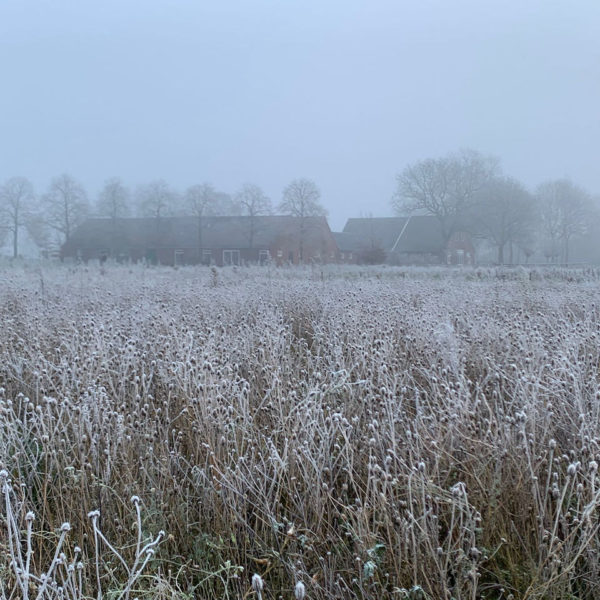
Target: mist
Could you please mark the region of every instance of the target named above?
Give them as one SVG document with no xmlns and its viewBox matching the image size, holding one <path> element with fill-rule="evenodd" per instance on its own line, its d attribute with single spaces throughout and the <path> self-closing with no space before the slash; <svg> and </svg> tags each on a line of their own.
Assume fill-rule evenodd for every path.
<svg viewBox="0 0 600 600">
<path fill-rule="evenodd" d="M 405 2 L 386 0 L 370 3 L 344 0 L 328 2 L 163 2 L 127 3 L 110 0 L 95 5 L 74 1 L 4 1 L 0 7 L 0 67 L 4 80 L 0 100 L 0 181 L 15 175 L 30 177 L 37 192 L 45 192 L 52 178 L 64 171 L 78 178 L 95 198 L 107 177 L 119 176 L 133 187 L 161 178 L 179 190 L 203 181 L 230 193 L 249 181 L 260 185 L 275 204 L 280 201 L 283 188 L 295 177 L 309 177 L 319 185 L 332 229 L 340 229 L 348 217 L 390 215 L 396 176 L 408 163 L 467 147 L 501 158 L 503 170 L 532 188 L 546 179 L 568 177 L 592 192 L 600 190 L 599 153 L 600 50 L 597 43 L 600 5 L 591 0 L 572 5 L 556 2 Z"/>
<path fill-rule="evenodd" d="M 379 599 L 600 599 L 600 305 L 600 0 L 181 0 L 0 0 L 0 489 L 0 600 L 39 600 L 220 598 L 320 600 Z"/>
</svg>

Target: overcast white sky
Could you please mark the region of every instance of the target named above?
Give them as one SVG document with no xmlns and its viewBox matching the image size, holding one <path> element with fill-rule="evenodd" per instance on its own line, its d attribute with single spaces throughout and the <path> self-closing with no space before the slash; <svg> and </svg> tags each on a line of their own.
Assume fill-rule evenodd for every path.
<svg viewBox="0 0 600 600">
<path fill-rule="evenodd" d="M 52 177 L 66 171 L 82 181 L 93 198 L 105 179 L 118 174 L 132 186 L 162 177 L 179 189 L 207 180 L 221 190 L 233 192 L 245 181 L 260 184 L 276 204 L 285 185 L 298 176 L 313 178 L 319 186 L 334 229 L 341 228 L 346 218 L 363 214 L 387 215 L 397 173 L 410 162 L 467 147 L 500 156 L 505 171 L 532 187 L 544 179 L 568 176 L 593 192 L 600 192 L 600 0 L 161 0 L 0 0 L 0 181 L 14 175 L 28 175 L 41 193 Z"/>
</svg>

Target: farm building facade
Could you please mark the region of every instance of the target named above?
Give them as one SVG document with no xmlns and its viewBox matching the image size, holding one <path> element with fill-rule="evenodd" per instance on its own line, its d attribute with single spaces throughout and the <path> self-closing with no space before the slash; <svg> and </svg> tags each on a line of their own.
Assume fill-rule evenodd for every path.
<svg viewBox="0 0 600 600">
<path fill-rule="evenodd" d="M 76 229 L 61 249 L 61 257 L 85 261 L 113 259 L 117 261 L 146 262 L 153 264 L 172 265 L 201 264 L 223 266 L 232 265 L 273 263 L 277 265 L 336 262 L 339 257 L 336 244 L 325 217 L 259 216 L 227 216 L 223 217 L 201 217 L 122 218 L 118 219 L 102 218 L 88 219 Z"/>
<path fill-rule="evenodd" d="M 348 220 L 342 232 L 334 234 L 340 250 L 340 257 L 343 262 L 370 264 L 387 263 L 401 265 L 433 265 L 437 264 L 456 265 L 473 265 L 475 260 L 475 251 L 469 234 L 464 231 L 455 231 L 447 241 L 444 237 L 439 220 L 435 216 L 417 215 L 406 217 L 371 218 L 353 218 Z"/>
</svg>

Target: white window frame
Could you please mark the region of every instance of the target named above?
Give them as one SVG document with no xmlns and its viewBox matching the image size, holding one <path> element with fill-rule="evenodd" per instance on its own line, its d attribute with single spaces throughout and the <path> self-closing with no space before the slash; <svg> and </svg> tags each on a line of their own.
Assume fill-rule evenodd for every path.
<svg viewBox="0 0 600 600">
<path fill-rule="evenodd" d="M 184 250 L 182 249 L 175 249 L 174 252 L 174 265 L 177 266 L 182 266 L 184 262 L 183 260 L 184 254 Z"/>
<path fill-rule="evenodd" d="M 240 249 L 223 249 L 223 266 L 240 266 Z"/>
</svg>

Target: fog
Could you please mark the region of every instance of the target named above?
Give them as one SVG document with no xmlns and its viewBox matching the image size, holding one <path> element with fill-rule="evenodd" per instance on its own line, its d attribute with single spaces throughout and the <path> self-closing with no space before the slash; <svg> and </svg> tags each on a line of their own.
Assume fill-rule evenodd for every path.
<svg viewBox="0 0 600 600">
<path fill-rule="evenodd" d="M 161 177 L 179 189 L 207 180 L 220 190 L 232 192 L 247 182 L 257 183 L 276 204 L 284 187 L 295 177 L 307 177 L 318 183 L 334 229 L 340 228 L 348 217 L 364 214 L 388 215 L 396 176 L 408 163 L 467 147 L 500 157 L 504 171 L 532 188 L 545 179 L 567 176 L 591 191 L 600 191 L 600 118 L 600 3 L 594 0 L 573 3 L 548 1 L 375 1 L 186 1 L 104 2 L 5 0 L 0 5 L 0 68 L 3 82 L 0 98 L 0 181 L 17 174 L 29 177 L 39 193 L 46 189 L 51 178 L 65 171 L 80 179 L 94 198 L 107 177 L 118 175 L 132 187 Z"/>
</svg>

